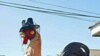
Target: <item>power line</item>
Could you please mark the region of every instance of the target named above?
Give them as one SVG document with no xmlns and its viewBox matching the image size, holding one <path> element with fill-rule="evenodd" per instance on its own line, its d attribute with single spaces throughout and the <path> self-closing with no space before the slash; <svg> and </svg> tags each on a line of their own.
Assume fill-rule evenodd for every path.
<svg viewBox="0 0 100 56">
<path fill-rule="evenodd" d="M 1 3 L 5 3 L 9 4 L 22 6 L 27 7 L 40 9 L 50 11 L 60 14 L 67 15 L 73 15 L 78 16 L 89 17 L 100 18 L 99 16 L 95 16 L 87 15 L 76 13 L 68 12 L 57 10 L 44 8 L 34 6 L 26 5 L 19 4 L 13 3 L 2 1 L 0 1 Z"/>
<path fill-rule="evenodd" d="M 86 11 L 78 9 L 67 7 L 62 6 L 58 5 L 56 5 L 48 3 L 38 1 L 32 0 L 28 0 L 30 1 L 42 4 L 53 6 L 62 8 L 66 9 L 70 9 L 71 10 L 83 12 L 92 14 L 99 15 L 100 15 L 100 13 L 96 13 L 88 11 Z"/>
<path fill-rule="evenodd" d="M 42 8 L 34 6 L 25 5 L 13 3 L 2 1 L 0 1 L 2 3 L 4 3 L 16 5 L 23 6 L 27 7 L 40 9 L 49 11 L 58 12 L 60 13 L 58 14 L 61 14 L 65 12 L 63 11 L 54 10 L 43 8 Z M 71 14 L 73 13 L 67 12 L 67 14 Z"/>
<path fill-rule="evenodd" d="M 65 17 L 68 17 L 80 20 L 82 20 L 90 22 L 95 22 L 97 20 L 93 20 L 81 19 L 77 17 L 78 18 L 70 16 L 69 16 L 62 14 L 57 13 L 50 11 L 52 12 L 48 11 L 36 9 L 32 9 L 23 7 L 14 6 L 5 4 L 0 4 L 1 5 L 10 7 L 22 9 L 34 11 L 45 13 L 49 14 L 53 14 Z"/>
</svg>

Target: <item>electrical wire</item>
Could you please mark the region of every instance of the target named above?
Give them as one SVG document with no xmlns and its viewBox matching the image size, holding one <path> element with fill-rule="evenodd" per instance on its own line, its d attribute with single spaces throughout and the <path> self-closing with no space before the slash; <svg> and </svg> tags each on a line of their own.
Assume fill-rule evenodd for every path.
<svg viewBox="0 0 100 56">
<path fill-rule="evenodd" d="M 65 17 L 69 17 L 75 19 L 86 21 L 91 22 L 96 22 L 98 20 L 92 20 L 84 19 L 76 17 L 69 16 L 65 15 L 58 14 L 51 12 L 38 10 L 26 8 L 14 6 L 9 5 L 5 4 L 0 4 L 1 5 L 10 7 L 22 9 L 27 10 L 40 12 L 49 14 L 53 14 Z"/>
<path fill-rule="evenodd" d="M 80 16 L 89 17 L 100 18 L 99 16 L 94 16 L 81 14 L 77 13 L 67 12 L 58 10 L 50 9 L 43 8 L 34 6 L 26 5 L 19 4 L 13 3 L 2 1 L 0 1 L 1 3 L 5 3 L 9 4 L 22 6 L 27 7 L 35 8 L 44 10 L 56 12 L 55 13 L 63 14 L 67 15 L 65 14 L 69 15 L 73 15 Z"/>
<path fill-rule="evenodd" d="M 68 16 L 66 15 L 53 12 L 40 10 L 27 8 L 23 7 L 14 6 L 5 4 L 0 4 L 0 5 L 12 7 L 22 9 L 34 11 L 45 13 L 49 14 L 53 14 L 65 17 L 69 17 L 74 19 L 82 20 L 90 22 L 96 22 L 98 20 L 90 20 L 84 19 L 80 19 L 77 17 L 78 18 L 74 17 L 74 18 L 72 16 Z"/>
<path fill-rule="evenodd" d="M 64 11 L 61 11 L 49 9 L 39 7 L 27 5 L 25 5 L 13 3 L 2 1 L 0 1 L 1 3 L 5 3 L 9 4 L 13 5 L 11 4 L 16 5 L 23 6 L 33 8 L 41 9 L 49 11 L 57 12 L 62 13 L 66 13 Z M 66 12 L 67 13 L 70 14 L 68 13 L 72 14 L 74 13 Z"/>
<path fill-rule="evenodd" d="M 80 16 L 89 17 L 100 18 L 99 16 L 94 16 L 81 14 L 78 13 L 66 12 L 58 10 L 50 9 L 43 8 L 34 6 L 25 5 L 13 3 L 1 1 L 0 2 L 9 4 L 22 6 L 34 8 L 41 9 L 49 11 L 55 11 L 53 12 L 61 14 L 65 14 L 69 15 L 67 14 L 72 15 Z"/>
<path fill-rule="evenodd" d="M 48 3 L 38 1 L 32 0 L 28 0 L 30 1 L 42 4 L 47 5 L 53 6 L 61 8 L 68 9 L 72 10 L 77 11 L 88 13 L 98 15 L 100 15 L 100 13 L 96 13 L 88 11 L 86 11 L 78 9 L 66 7 L 58 5 L 56 5 Z"/>
</svg>

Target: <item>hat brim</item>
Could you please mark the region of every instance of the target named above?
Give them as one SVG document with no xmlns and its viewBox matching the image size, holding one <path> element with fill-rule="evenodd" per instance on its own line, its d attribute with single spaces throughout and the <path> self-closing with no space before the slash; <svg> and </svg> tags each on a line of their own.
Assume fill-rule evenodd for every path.
<svg viewBox="0 0 100 56">
<path fill-rule="evenodd" d="M 25 30 L 33 29 L 37 29 L 40 28 L 40 25 L 32 25 L 28 26 L 25 26 L 21 27 L 20 32 L 24 31 Z"/>
</svg>

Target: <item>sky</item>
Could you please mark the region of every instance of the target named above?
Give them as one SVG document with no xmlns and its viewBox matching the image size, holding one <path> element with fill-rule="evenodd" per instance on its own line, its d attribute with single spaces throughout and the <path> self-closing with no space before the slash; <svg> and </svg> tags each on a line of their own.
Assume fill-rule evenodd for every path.
<svg viewBox="0 0 100 56">
<path fill-rule="evenodd" d="M 61 53 L 65 46 L 69 44 L 71 42 L 80 42 L 85 44 L 91 49 L 100 49 L 100 44 L 99 46 L 100 40 L 100 38 L 98 38 L 92 37 L 90 30 L 87 28 L 90 26 L 96 23 L 94 22 L 89 22 L 81 20 L 73 19 L 74 18 L 65 17 L 54 15 L 48 14 L 32 11 L 20 9 L 10 7 L 2 6 L 0 4 L 0 55 L 11 56 L 23 56 L 25 50 L 24 49 L 25 45 L 23 46 L 22 47 L 22 42 L 21 38 L 19 34 L 19 30 L 21 27 L 21 22 L 24 18 L 26 20 L 27 18 L 32 17 L 34 21 L 35 22 L 41 26 L 40 28 L 40 32 L 42 41 L 42 56 L 56 56 L 56 55 Z M 85 14 L 94 15 L 96 14 L 87 13 L 74 10 L 62 8 L 54 6 L 47 5 L 34 2 L 34 1 L 38 1 L 47 3 L 51 4 L 58 5 L 71 8 L 77 9 L 85 11 L 88 11 L 96 13 L 100 13 L 99 10 L 100 12 L 99 4 L 100 6 L 100 0 L 0 0 L 1 1 L 11 2 L 15 3 L 28 5 L 41 7 L 50 9 L 54 9 L 69 12 L 80 13 Z M 95 19 L 99 21 L 100 19 L 92 18 L 80 17 L 80 18 L 92 20 L 92 19 L 95 20 Z"/>
</svg>

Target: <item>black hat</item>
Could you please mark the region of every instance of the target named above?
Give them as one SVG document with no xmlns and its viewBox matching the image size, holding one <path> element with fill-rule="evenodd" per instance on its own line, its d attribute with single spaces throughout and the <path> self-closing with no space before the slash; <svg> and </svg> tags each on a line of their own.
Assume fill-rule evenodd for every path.
<svg viewBox="0 0 100 56">
<path fill-rule="evenodd" d="M 39 25 L 34 24 L 33 19 L 32 18 L 28 18 L 26 23 L 25 20 L 22 20 L 22 26 L 20 30 L 21 33 L 23 30 L 32 29 L 32 28 L 37 29 L 41 26 Z"/>
</svg>

